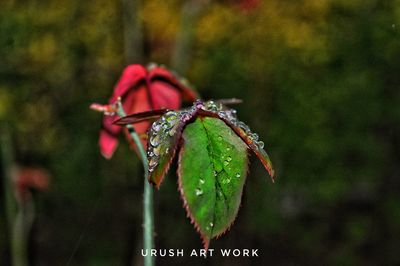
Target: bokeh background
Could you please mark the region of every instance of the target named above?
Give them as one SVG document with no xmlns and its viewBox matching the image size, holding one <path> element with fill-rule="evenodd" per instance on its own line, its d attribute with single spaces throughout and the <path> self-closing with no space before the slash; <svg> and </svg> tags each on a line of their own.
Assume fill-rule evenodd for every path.
<svg viewBox="0 0 400 266">
<path fill-rule="evenodd" d="M 140 265 L 142 194 L 143 182 L 141 164 L 123 140 L 113 158 L 109 161 L 101 157 L 97 144 L 102 115 L 88 109 L 91 102 L 106 102 L 122 70 L 127 64 L 157 62 L 177 71 L 195 86 L 204 99 L 234 97 L 243 99 L 244 103 L 237 107 L 239 117 L 261 136 L 276 168 L 277 182 L 273 185 L 260 162 L 253 157 L 238 217 L 230 232 L 210 244 L 212 248 L 259 248 L 260 258 L 222 258 L 218 256 L 206 259 L 183 257 L 157 259 L 157 265 L 302 265 L 400 265 L 400 0 L 250 0 L 236 1 L 122 0 L 118 1 L 42 0 L 33 1 L 3 0 L 0 5 L 0 119 L 3 131 L 10 131 L 14 165 L 45 168 L 52 179 L 47 191 L 34 193 L 36 216 L 29 242 L 29 258 L 32 265 L 83 265 Z M 185 215 L 177 188 L 175 169 L 171 169 L 161 189 L 155 193 L 156 244 L 157 248 L 201 248 L 201 241 Z M 6 185 L 2 182 L 0 196 L 0 265 L 10 265 L 10 230 L 6 222 L 5 195 Z"/>
</svg>

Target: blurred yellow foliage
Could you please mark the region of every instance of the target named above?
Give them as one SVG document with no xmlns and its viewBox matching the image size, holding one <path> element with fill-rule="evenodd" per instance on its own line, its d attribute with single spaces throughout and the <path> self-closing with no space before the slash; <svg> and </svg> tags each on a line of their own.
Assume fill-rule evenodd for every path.
<svg viewBox="0 0 400 266">
<path fill-rule="evenodd" d="M 34 63 L 43 64 L 49 64 L 53 63 L 55 59 L 55 55 L 57 51 L 57 46 L 55 38 L 56 37 L 52 34 L 45 34 L 39 38 L 34 39 L 30 44 L 29 49 L 29 54 L 31 59 Z"/>
<path fill-rule="evenodd" d="M 11 95 L 8 87 L 0 86 L 0 120 L 2 119 L 6 119 L 7 114 L 8 114 L 11 101 Z"/>
</svg>

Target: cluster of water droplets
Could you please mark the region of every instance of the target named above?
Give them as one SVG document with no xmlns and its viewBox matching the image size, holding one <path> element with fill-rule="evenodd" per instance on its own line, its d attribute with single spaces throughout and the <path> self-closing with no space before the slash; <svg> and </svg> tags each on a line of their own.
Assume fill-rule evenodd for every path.
<svg viewBox="0 0 400 266">
<path fill-rule="evenodd" d="M 197 100 L 191 108 L 187 108 L 180 111 L 169 111 L 152 124 L 149 134 L 149 143 L 147 152 L 149 163 L 149 171 L 152 172 L 158 164 L 160 156 L 169 152 L 169 148 L 167 147 L 169 143 L 167 139 L 175 135 L 177 128 L 180 123 L 185 123 L 194 117 L 195 113 L 200 109 L 215 113 L 221 118 L 226 120 L 243 130 L 244 132 L 252 142 L 252 148 L 259 149 L 263 149 L 264 143 L 258 139 L 258 134 L 251 132 L 250 128 L 244 123 L 238 120 L 236 114 L 236 110 L 228 108 L 219 102 L 210 100 L 205 102 Z M 224 162 L 225 167 L 230 162 L 229 157 Z"/>
<path fill-rule="evenodd" d="M 203 186 L 205 183 L 205 179 L 202 177 L 200 177 L 198 181 L 198 185 L 196 189 L 195 190 L 195 195 L 198 196 L 202 196 L 204 192 L 202 186 L 203 188 Z"/>
<path fill-rule="evenodd" d="M 198 185 L 196 189 L 195 190 L 195 195 L 198 197 L 203 196 L 204 190 L 203 192 L 203 188 L 202 188 L 205 183 L 205 179 L 201 176 L 200 176 L 198 181 Z M 206 226 L 206 230 L 209 231 L 214 227 L 214 226 L 213 222 L 211 222 Z"/>
<path fill-rule="evenodd" d="M 236 114 L 236 110 L 227 108 L 223 105 L 217 102 L 212 101 L 208 101 L 204 103 L 204 109 L 218 114 L 218 116 L 231 122 L 234 126 L 238 127 L 244 131 L 245 133 L 250 139 L 254 144 L 254 148 L 259 149 L 263 149 L 264 147 L 264 142 L 259 140 L 259 136 L 255 133 L 252 132 L 248 126 L 243 122 L 238 120 Z"/>
<path fill-rule="evenodd" d="M 174 111 L 168 111 L 158 120 L 154 122 L 151 126 L 149 133 L 149 137 L 148 148 L 147 152 L 149 163 L 149 171 L 152 172 L 158 164 L 160 156 L 164 154 L 168 154 L 169 152 L 168 142 L 167 139 L 175 135 L 179 122 L 181 118 L 181 113 Z"/>
<path fill-rule="evenodd" d="M 208 231 L 212 229 L 214 227 L 214 223 L 212 222 L 211 221 L 207 227 L 206 225 L 206 230 Z"/>
</svg>

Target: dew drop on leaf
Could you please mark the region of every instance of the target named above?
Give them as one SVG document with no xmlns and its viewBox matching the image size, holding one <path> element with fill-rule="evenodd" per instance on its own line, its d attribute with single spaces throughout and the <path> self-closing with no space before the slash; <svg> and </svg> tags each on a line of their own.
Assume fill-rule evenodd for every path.
<svg viewBox="0 0 400 266">
<path fill-rule="evenodd" d="M 156 157 L 152 157 L 149 161 L 149 171 L 152 172 L 157 164 L 158 164 L 158 161 Z"/>
<path fill-rule="evenodd" d="M 227 114 L 223 111 L 219 111 L 218 114 L 221 118 L 227 118 Z"/>
<path fill-rule="evenodd" d="M 236 177 L 239 178 L 241 177 L 241 174 L 240 173 L 236 173 Z"/>
<path fill-rule="evenodd" d="M 259 136 L 257 135 L 259 134 L 254 133 L 250 135 L 250 137 L 254 142 L 258 141 Z"/>
<path fill-rule="evenodd" d="M 157 159 L 154 157 L 152 157 L 149 162 L 149 166 L 152 167 L 157 164 Z"/>
<path fill-rule="evenodd" d="M 150 144 L 154 147 L 158 146 L 160 143 L 160 139 L 159 135 L 154 135 L 156 136 L 152 136 L 150 139 Z"/>
<path fill-rule="evenodd" d="M 232 160 L 231 156 L 228 156 L 226 160 L 229 162 Z"/>
<path fill-rule="evenodd" d="M 203 194 L 203 191 L 202 190 L 197 188 L 195 191 L 196 196 L 199 196 Z"/>
<path fill-rule="evenodd" d="M 264 147 L 264 142 L 263 141 L 259 141 L 257 144 L 260 149 L 263 149 Z"/>
<path fill-rule="evenodd" d="M 154 147 L 153 152 L 153 153 L 155 156 L 159 156 L 160 154 L 160 147 Z"/>
<path fill-rule="evenodd" d="M 212 111 L 216 112 L 214 111 L 218 111 L 218 108 L 214 101 L 209 101 L 205 103 L 205 106 L 208 110 Z"/>
<path fill-rule="evenodd" d="M 176 121 L 177 117 L 177 113 L 172 111 L 170 111 L 165 114 L 165 118 L 167 122 L 174 122 L 175 119 Z"/>
<path fill-rule="evenodd" d="M 239 123 L 238 121 L 238 126 L 247 133 L 251 130 L 250 129 L 245 123 L 240 121 Z"/>
<path fill-rule="evenodd" d="M 171 128 L 168 134 L 170 135 L 168 136 L 172 136 L 175 135 L 176 131 L 178 127 L 178 124 L 175 125 L 175 126 Z"/>
<path fill-rule="evenodd" d="M 161 124 L 156 121 L 156 123 L 155 121 L 152 125 L 152 130 L 155 130 L 153 131 L 158 132 L 160 130 L 161 126 Z"/>
</svg>

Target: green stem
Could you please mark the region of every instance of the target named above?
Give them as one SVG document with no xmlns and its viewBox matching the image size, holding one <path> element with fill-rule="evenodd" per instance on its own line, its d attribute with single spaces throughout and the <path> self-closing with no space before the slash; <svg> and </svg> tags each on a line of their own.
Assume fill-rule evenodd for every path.
<svg viewBox="0 0 400 266">
<path fill-rule="evenodd" d="M 28 260 L 27 248 L 28 246 L 29 233 L 30 233 L 34 217 L 34 209 L 33 202 L 29 200 L 25 203 L 19 204 L 19 210 L 15 218 L 14 227 L 12 232 L 13 236 L 12 250 L 13 256 L 13 266 L 25 266 L 29 265 Z"/>
<path fill-rule="evenodd" d="M 29 230 L 24 224 L 24 213 L 21 205 L 17 213 L 17 203 L 14 196 L 13 174 L 13 151 L 11 145 L 11 138 L 7 128 L 4 124 L 0 138 L 1 154 L 3 173 L 2 172 L 3 179 L 4 195 L 7 224 L 10 234 L 10 243 L 12 266 L 24 266 L 28 265 L 26 248 L 27 250 L 27 237 Z"/>
<path fill-rule="evenodd" d="M 144 189 L 143 212 L 143 220 L 144 218 L 143 227 L 143 237 L 144 249 L 149 252 L 153 247 L 153 229 L 154 225 L 153 208 L 153 191 L 151 186 L 148 180 L 148 164 L 146 152 L 138 135 L 134 129 L 132 125 L 128 124 L 127 127 L 132 138 L 135 143 L 140 155 L 143 164 L 144 172 Z M 144 257 L 144 266 L 154 266 L 154 261 L 151 255 Z M 120 101 L 117 102 L 118 105 L 117 114 L 121 117 L 127 116 L 125 112 Z"/>
</svg>

